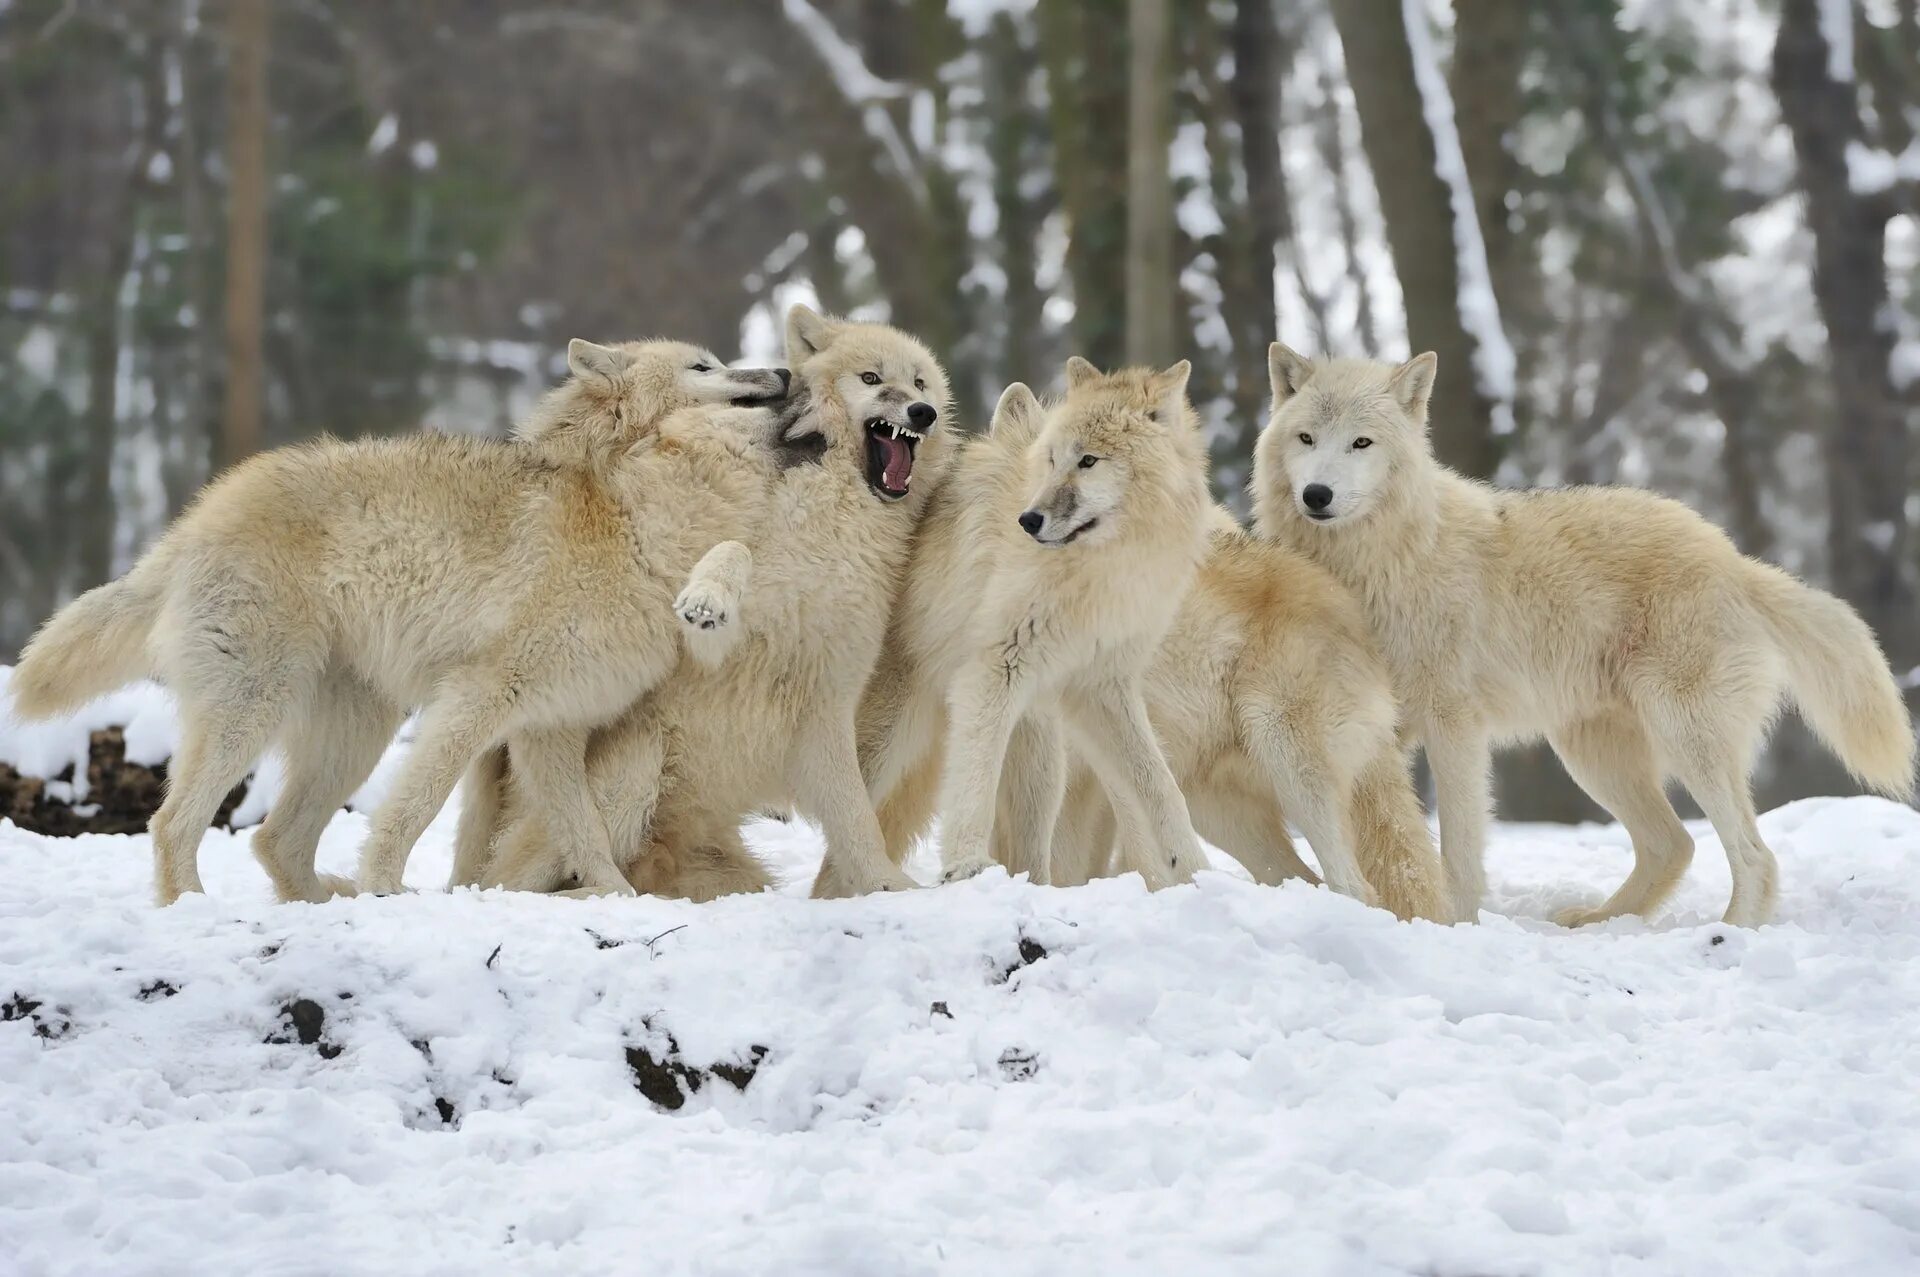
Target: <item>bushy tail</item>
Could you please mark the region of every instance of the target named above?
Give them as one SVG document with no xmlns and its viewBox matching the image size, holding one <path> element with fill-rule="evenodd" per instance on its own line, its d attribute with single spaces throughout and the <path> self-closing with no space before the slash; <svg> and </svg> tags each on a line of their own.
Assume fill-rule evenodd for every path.
<svg viewBox="0 0 1920 1277">
<path fill-rule="evenodd" d="M 25 720 L 39 720 L 65 713 L 149 673 L 146 643 L 160 605 L 159 573 L 145 560 L 126 576 L 83 594 L 53 615 L 37 632 L 20 657 L 9 686 L 15 715 Z"/>
<path fill-rule="evenodd" d="M 1447 923 L 1460 920 L 1458 910 L 1449 898 L 1442 867 L 1411 780 L 1407 762 L 1397 749 L 1386 749 L 1373 759 L 1356 779 L 1349 812 L 1349 827 L 1360 869 L 1377 893 L 1382 906 L 1403 920 L 1418 918 Z"/>
<path fill-rule="evenodd" d="M 1905 801 L 1913 795 L 1915 758 L 1914 728 L 1899 689 L 1870 627 L 1845 602 L 1766 565 L 1757 565 L 1751 594 L 1787 665 L 1792 696 L 1813 731 L 1859 782 L 1875 791 Z"/>
</svg>

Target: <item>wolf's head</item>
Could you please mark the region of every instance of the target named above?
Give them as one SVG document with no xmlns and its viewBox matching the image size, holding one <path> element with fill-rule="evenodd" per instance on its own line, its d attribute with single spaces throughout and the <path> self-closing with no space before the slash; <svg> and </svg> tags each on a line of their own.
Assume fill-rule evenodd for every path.
<svg viewBox="0 0 1920 1277">
<path fill-rule="evenodd" d="M 804 305 L 794 305 L 787 316 L 787 355 L 794 374 L 818 408 L 790 427 L 793 432 L 813 432 L 823 437 L 826 450 L 856 456 L 872 492 L 883 501 L 898 501 L 909 495 L 917 464 L 941 444 L 941 425 L 951 403 L 947 375 L 938 361 L 919 341 L 891 326 L 821 316 Z"/>
<path fill-rule="evenodd" d="M 1428 402 L 1436 370 L 1436 356 L 1427 352 L 1397 366 L 1373 361 L 1340 359 L 1309 361 L 1281 343 L 1271 345 L 1269 361 L 1273 400 L 1269 422 L 1256 445 L 1253 492 L 1258 520 L 1265 526 L 1296 524 L 1332 529 L 1355 524 L 1426 472 L 1431 464 L 1426 431 Z"/>
<path fill-rule="evenodd" d="M 604 346 L 574 338 L 568 346 L 569 379 L 551 393 L 515 431 L 516 438 L 576 460 L 605 459 L 652 434 L 667 416 L 682 409 L 723 403 L 746 406 L 783 399 L 790 377 L 784 369 L 732 369 L 711 352 L 687 343 L 662 339 Z"/>
<path fill-rule="evenodd" d="M 1128 527 L 1196 518 L 1206 505 L 1206 462 L 1199 421 L 1185 397 L 1191 366 L 1184 360 L 1165 370 L 1130 369 L 1106 375 L 1076 355 L 1066 365 L 1067 396 L 1047 411 L 1020 382 L 1006 388 L 995 411 L 993 436 L 1032 439 L 1026 454 L 1031 495 L 1018 523 L 1040 545 L 1052 548 L 1100 543 L 1120 535 Z"/>
</svg>

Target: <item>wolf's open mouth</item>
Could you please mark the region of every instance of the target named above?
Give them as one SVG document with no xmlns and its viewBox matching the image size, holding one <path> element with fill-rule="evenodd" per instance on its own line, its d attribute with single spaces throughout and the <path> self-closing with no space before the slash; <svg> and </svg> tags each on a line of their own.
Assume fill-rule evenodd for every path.
<svg viewBox="0 0 1920 1277">
<path fill-rule="evenodd" d="M 873 490 L 886 500 L 898 500 L 908 495 L 916 447 L 926 436 L 907 427 L 893 424 L 881 418 L 872 418 L 865 423 L 867 442 L 867 479 Z"/>
</svg>

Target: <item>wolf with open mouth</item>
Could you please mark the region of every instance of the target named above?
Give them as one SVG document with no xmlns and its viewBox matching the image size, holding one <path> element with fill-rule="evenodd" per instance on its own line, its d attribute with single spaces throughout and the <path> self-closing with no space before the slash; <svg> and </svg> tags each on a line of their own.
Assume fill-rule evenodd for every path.
<svg viewBox="0 0 1920 1277">
<path fill-rule="evenodd" d="M 700 898 L 766 886 L 768 876 L 739 840 L 739 822 L 762 807 L 793 808 L 822 825 L 830 853 L 815 894 L 848 895 L 914 885 L 887 857 L 874 808 L 862 778 L 854 738 L 855 709 L 879 656 L 922 513 L 947 461 L 949 384 L 940 364 L 920 342 L 893 327 L 825 317 L 798 305 L 788 315 L 786 344 L 793 385 L 778 426 L 785 471 L 755 547 L 753 587 L 736 622 L 745 628 L 731 657 L 717 668 L 686 660 L 647 702 L 596 735 L 588 753 L 591 782 L 619 859 L 638 890 Z M 541 810 L 502 811 L 510 785 L 470 786 L 453 882 L 485 881 L 531 889 L 568 889 L 562 865 L 541 859 L 549 822 Z"/>
</svg>

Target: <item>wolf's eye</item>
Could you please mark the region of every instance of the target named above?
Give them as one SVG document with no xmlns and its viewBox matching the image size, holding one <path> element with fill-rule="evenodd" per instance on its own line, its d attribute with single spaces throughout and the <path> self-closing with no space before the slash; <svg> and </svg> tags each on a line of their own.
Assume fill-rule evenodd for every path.
<svg viewBox="0 0 1920 1277">
<path fill-rule="evenodd" d="M 915 377 L 914 385 L 917 390 L 924 392 L 926 388 L 926 384 L 924 378 Z"/>
<path fill-rule="evenodd" d="M 691 365 L 690 370 L 699 373 L 706 373 L 713 370 L 710 365 L 703 362 Z"/>
<path fill-rule="evenodd" d="M 879 385 L 882 379 L 877 373 L 871 372 L 865 372 L 861 374 L 861 379 L 863 383 L 869 386 Z"/>
<path fill-rule="evenodd" d="M 1078 464 L 1079 469 L 1090 469 L 1097 464 L 1100 458 L 1090 454 L 1080 456 Z"/>
<path fill-rule="evenodd" d="M 1314 442 L 1312 435 L 1305 433 L 1300 433 L 1298 437 L 1301 443 L 1307 446 L 1311 447 Z"/>
<path fill-rule="evenodd" d="M 1366 449 L 1371 446 L 1373 441 L 1367 437 L 1360 437 L 1355 439 L 1351 445 L 1353 449 L 1358 450 Z"/>
</svg>

